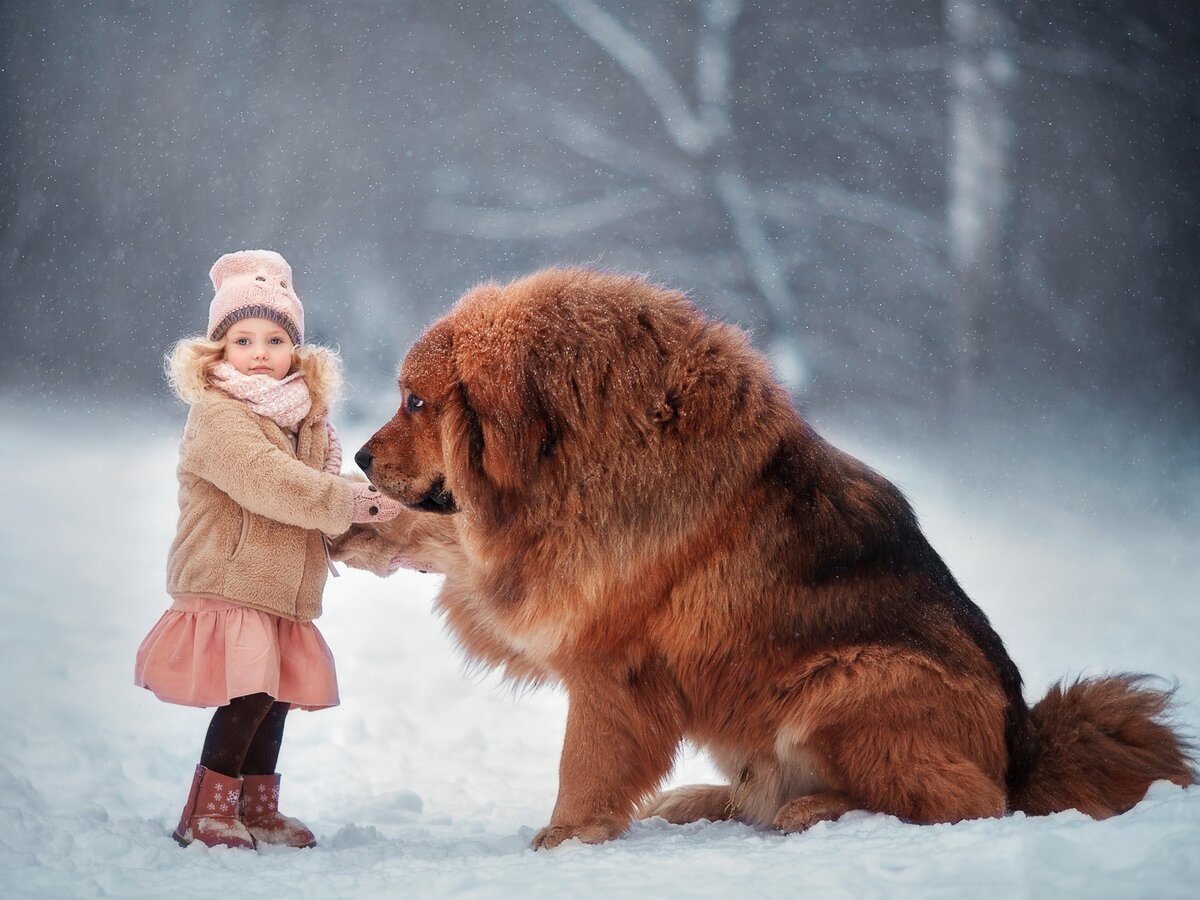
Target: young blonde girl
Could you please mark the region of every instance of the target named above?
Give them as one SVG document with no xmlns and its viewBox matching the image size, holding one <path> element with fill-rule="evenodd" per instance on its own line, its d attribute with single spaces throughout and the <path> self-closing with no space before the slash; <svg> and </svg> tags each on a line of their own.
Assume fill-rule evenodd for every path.
<svg viewBox="0 0 1200 900">
<path fill-rule="evenodd" d="M 400 507 L 370 486 L 340 478 L 341 447 L 327 417 L 340 385 L 340 361 L 331 350 L 303 344 L 303 309 L 293 287 L 290 265 L 276 252 L 256 250 L 225 254 L 209 272 L 215 290 L 204 337 L 179 341 L 169 358 L 169 377 L 174 393 L 191 406 L 180 447 L 177 531 L 168 556 L 167 590 L 174 602 L 143 641 L 136 656 L 135 681 L 169 703 L 216 708 L 175 836 L 177 842 L 252 848 L 261 842 L 309 848 L 316 840 L 306 825 L 278 812 L 279 775 L 275 771 L 288 709 L 323 709 L 339 703 L 333 658 L 313 620 L 320 615 L 322 592 L 330 564 L 327 539 L 358 523 L 385 521 L 397 515 Z"/>
</svg>

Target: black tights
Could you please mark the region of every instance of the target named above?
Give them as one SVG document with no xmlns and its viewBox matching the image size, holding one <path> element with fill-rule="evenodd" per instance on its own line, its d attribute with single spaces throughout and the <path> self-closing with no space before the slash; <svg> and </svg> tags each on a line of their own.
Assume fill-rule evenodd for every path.
<svg viewBox="0 0 1200 900">
<path fill-rule="evenodd" d="M 229 704 L 217 709 L 208 728 L 200 761 L 205 768 L 230 777 L 241 777 L 247 775 L 265 775 L 274 773 L 281 745 L 285 720 L 291 704 L 276 701 L 266 693 L 257 693 L 231 699 Z"/>
</svg>

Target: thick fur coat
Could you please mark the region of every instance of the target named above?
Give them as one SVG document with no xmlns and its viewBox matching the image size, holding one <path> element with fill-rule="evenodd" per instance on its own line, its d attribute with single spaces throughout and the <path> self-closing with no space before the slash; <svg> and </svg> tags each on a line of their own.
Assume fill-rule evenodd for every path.
<svg viewBox="0 0 1200 900">
<path fill-rule="evenodd" d="M 982 611 L 970 601 L 925 538 L 905 497 L 881 475 L 825 442 L 805 423 L 741 330 L 705 318 L 684 296 L 637 279 L 582 270 L 548 270 L 510 284 L 478 286 L 420 338 L 402 363 L 400 410 L 356 456 L 372 481 L 413 510 L 387 525 L 355 529 L 338 544 L 339 557 L 382 573 L 399 564 L 446 573 L 438 604 L 467 656 L 526 682 L 559 681 L 570 696 L 556 807 L 534 846 L 547 847 L 576 836 L 591 843 L 620 835 L 635 815 L 661 815 L 674 822 L 731 817 L 795 832 L 858 807 L 924 823 L 1075 807 L 1100 818 L 1136 804 L 1152 780 L 1193 781 L 1186 746 L 1162 719 L 1168 698 L 1129 677 L 1102 678 L 1056 689 L 1031 711 L 1023 700 L 1020 675 Z M 684 739 L 706 748 L 729 781 L 654 795 Z"/>
<path fill-rule="evenodd" d="M 326 392 L 316 375 L 321 369 L 306 374 L 314 405 L 293 438 L 269 418 L 254 413 L 247 404 L 214 388 L 207 389 L 191 406 L 179 452 L 179 518 L 167 565 L 167 590 L 172 597 L 197 596 L 227 599 L 296 621 L 309 621 L 320 616 L 322 593 L 329 568 L 325 535 L 342 534 L 350 525 L 354 497 L 348 481 L 323 472 L 328 448 Z"/>
</svg>

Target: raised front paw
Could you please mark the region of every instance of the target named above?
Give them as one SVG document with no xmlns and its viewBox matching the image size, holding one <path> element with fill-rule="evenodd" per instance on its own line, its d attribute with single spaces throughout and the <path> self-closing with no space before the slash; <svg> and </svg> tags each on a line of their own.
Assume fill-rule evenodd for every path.
<svg viewBox="0 0 1200 900">
<path fill-rule="evenodd" d="M 400 566 L 400 561 L 396 559 L 395 549 L 382 538 L 377 532 L 369 527 L 354 525 L 348 532 L 332 541 L 330 550 L 332 559 L 343 562 L 350 567 L 366 570 L 380 577 L 385 577 L 395 572 Z"/>
<path fill-rule="evenodd" d="M 544 828 L 537 834 L 531 843 L 531 848 L 536 850 L 553 848 L 566 841 L 576 838 L 587 844 L 599 844 L 617 836 L 621 831 L 603 823 L 594 823 L 586 825 L 551 825 Z"/>
</svg>

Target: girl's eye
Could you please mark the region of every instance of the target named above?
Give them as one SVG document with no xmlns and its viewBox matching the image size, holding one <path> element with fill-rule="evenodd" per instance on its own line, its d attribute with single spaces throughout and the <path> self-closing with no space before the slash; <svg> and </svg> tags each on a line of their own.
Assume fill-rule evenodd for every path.
<svg viewBox="0 0 1200 900">
<path fill-rule="evenodd" d="M 407 401 L 407 408 L 411 411 L 417 411 L 423 408 L 426 402 L 421 398 L 414 394 L 409 394 Z"/>
<path fill-rule="evenodd" d="M 249 342 L 247 338 L 240 338 L 235 341 L 235 343 L 241 346 L 246 346 Z"/>
<path fill-rule="evenodd" d="M 282 344 L 282 339 L 275 337 L 270 340 L 270 343 L 275 344 Z"/>
</svg>

